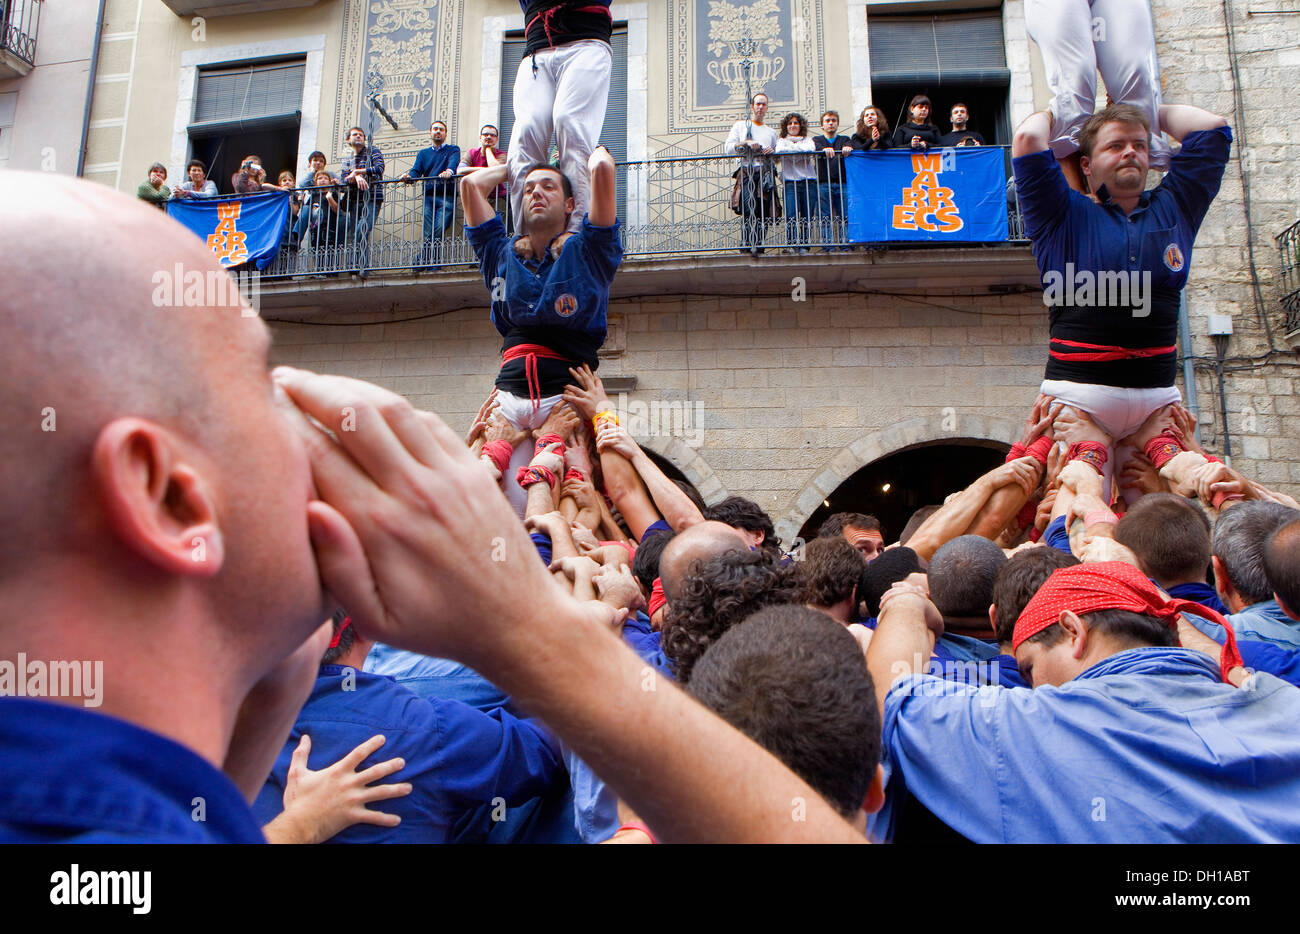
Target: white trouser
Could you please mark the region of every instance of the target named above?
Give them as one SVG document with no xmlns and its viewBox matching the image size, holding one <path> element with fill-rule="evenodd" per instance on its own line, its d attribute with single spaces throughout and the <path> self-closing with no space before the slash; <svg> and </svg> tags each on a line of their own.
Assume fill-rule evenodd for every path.
<svg viewBox="0 0 1300 934">
<path fill-rule="evenodd" d="M 1112 478 L 1119 473 L 1136 450 L 1130 445 L 1117 444 L 1121 439 L 1126 438 L 1139 428 L 1152 413 L 1168 405 L 1182 401 L 1178 387 L 1128 388 L 1055 380 L 1044 380 L 1039 391 L 1062 403 L 1087 413 L 1098 426 L 1117 442 L 1110 452 L 1103 470 L 1104 482 L 1104 497 L 1109 498 Z M 1133 491 L 1134 500 L 1141 493 Z"/>
<path fill-rule="evenodd" d="M 577 232 L 588 209 L 590 186 L 587 163 L 600 138 L 607 104 L 612 64 L 611 46 L 602 40 L 588 39 L 537 52 L 535 56 L 527 56 L 520 64 L 513 91 L 514 125 L 511 132 L 508 158 L 510 194 L 517 230 L 526 233 L 526 216 L 523 209 L 523 172 L 531 164 L 549 161 L 549 146 L 553 132 L 559 152 L 559 167 L 572 183 L 575 205 L 568 229 Z"/>
<path fill-rule="evenodd" d="M 1159 119 L 1161 96 L 1153 27 L 1148 0 L 1025 0 L 1025 18 L 1029 36 L 1038 45 L 1054 97 L 1052 109 L 1055 116 L 1051 148 L 1059 159 L 1078 150 L 1078 133 L 1094 111 L 1098 69 L 1112 101 L 1137 106 L 1146 116 L 1152 128 L 1150 163 L 1153 168 L 1167 168 L 1171 152 L 1161 133 Z"/>
<path fill-rule="evenodd" d="M 544 396 L 535 412 L 529 398 L 501 391 L 496 396 L 499 411 L 517 430 L 530 430 L 541 427 L 552 410 L 562 399 L 562 395 Z M 518 515 L 523 516 L 527 500 L 527 491 L 515 482 L 518 469 L 529 464 L 534 455 L 534 440 L 528 437 L 513 450 L 511 462 L 506 472 L 504 491 Z"/>
</svg>

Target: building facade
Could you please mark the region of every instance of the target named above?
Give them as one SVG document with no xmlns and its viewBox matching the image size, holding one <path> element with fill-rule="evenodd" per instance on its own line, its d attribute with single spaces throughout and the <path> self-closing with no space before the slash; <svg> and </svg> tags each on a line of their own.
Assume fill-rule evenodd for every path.
<svg viewBox="0 0 1300 934">
<path fill-rule="evenodd" d="M 628 256 L 616 282 L 600 370 L 648 446 L 712 501 L 734 492 L 751 496 L 772 514 L 787 542 L 835 508 L 875 511 L 895 534 L 908 514 L 989 468 L 1019 436 L 1046 360 L 1046 311 L 1029 245 L 1017 237 L 1014 208 L 1007 242 L 966 246 L 906 246 L 828 253 L 780 251 L 781 230 L 761 257 L 736 250 L 739 221 L 727 209 L 732 164 L 721 154 L 726 133 L 745 113 L 747 88 L 769 94 L 772 116 L 838 109 L 847 132 L 868 103 L 895 119 L 913 90 L 930 93 L 942 124 L 949 104 L 962 99 L 988 143 L 1009 145 L 1012 128 L 1049 99 L 1040 59 L 1026 33 L 1022 0 L 902 2 L 859 0 L 645 0 L 613 3 L 615 65 L 605 139 L 620 163 L 620 211 Z M 336 169 L 352 124 L 371 129 L 394 178 L 409 166 L 434 119 L 448 122 L 451 141 L 468 151 L 486 122 L 508 139 L 523 16 L 515 0 L 312 0 L 225 3 L 217 0 L 105 0 L 83 175 L 131 193 L 155 160 L 177 177 L 195 154 L 212 164 L 217 181 L 246 152 L 261 152 L 269 174 L 286 167 L 301 177 L 309 151 L 320 149 Z M 1300 13 L 1254 10 L 1246 0 L 1151 0 L 1165 102 L 1190 102 L 1227 117 L 1235 134 L 1232 160 L 1195 246 L 1179 381 L 1207 447 L 1263 483 L 1300 494 L 1300 395 L 1296 395 L 1295 232 L 1279 241 L 1300 211 L 1300 128 L 1284 109 L 1300 60 Z M 283 264 L 261 283 L 261 312 L 275 330 L 277 361 L 372 380 L 404 394 L 463 430 L 492 385 L 501 344 L 487 318 L 485 289 L 459 240 L 439 268 L 413 268 L 407 254 L 420 222 L 418 200 L 395 188 L 389 225 L 375 242 L 376 272 L 320 277 Z M 369 116 L 371 94 L 398 125 Z"/>
</svg>

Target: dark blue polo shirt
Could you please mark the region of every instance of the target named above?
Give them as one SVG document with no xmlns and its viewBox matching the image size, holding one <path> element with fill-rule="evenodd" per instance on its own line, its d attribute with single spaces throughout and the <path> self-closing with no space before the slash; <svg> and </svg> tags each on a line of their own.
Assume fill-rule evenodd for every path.
<svg viewBox="0 0 1300 934">
<path fill-rule="evenodd" d="M 0 707 L 0 843 L 265 843 L 258 824 L 239 790 L 227 776 L 189 748 L 119 718 L 78 707 L 28 698 L 3 698 Z"/>
<path fill-rule="evenodd" d="M 1099 347 L 1117 347 L 1132 351 L 1176 346 L 1179 293 L 1187 281 L 1195 236 L 1219 187 L 1230 150 L 1231 130 L 1226 127 L 1188 133 L 1160 186 L 1142 194 L 1139 205 L 1128 216 L 1101 191 L 1101 204 L 1070 189 L 1050 149 L 1013 159 L 1019 205 L 1043 281 L 1046 300 L 1051 301 L 1053 281 L 1061 297 L 1051 303 L 1050 322 L 1052 345 L 1046 372 L 1047 379 L 1134 388 L 1168 387 L 1175 383 L 1176 351 L 1107 361 L 1086 360 Z M 1124 273 L 1130 298 L 1135 284 L 1145 293 L 1145 301 L 1106 305 L 1096 293 L 1090 300 L 1085 293 L 1087 276 L 1096 283 L 1099 272 L 1108 274 L 1113 285 L 1106 292 L 1123 295 L 1113 277 Z M 1141 274 L 1150 273 L 1148 289 Z"/>
<path fill-rule="evenodd" d="M 385 782 L 409 782 L 415 787 L 409 796 L 377 802 L 372 809 L 401 815 L 402 823 L 392 828 L 360 823 L 344 830 L 327 842 L 345 843 L 478 841 L 486 838 L 494 798 L 504 801 L 503 814 L 546 791 L 562 767 L 559 746 L 549 732 L 529 720 L 517 718 L 499 707 L 488 715 L 459 702 L 420 697 L 386 676 L 325 664 L 292 732 L 253 808 L 263 824 L 281 812 L 283 793 L 291 756 L 304 732 L 313 738 L 308 765 L 313 771 L 332 765 L 369 737 L 382 733 L 388 741 L 360 765 L 359 771 L 400 755 L 407 765 Z M 349 676 L 354 690 L 346 690 Z"/>
<path fill-rule="evenodd" d="M 609 289 L 623 256 L 619 220 L 609 227 L 593 226 L 585 216 L 580 231 L 566 242 L 557 261 L 546 251 L 540 261 L 522 261 L 517 255 L 499 214 L 488 221 L 466 229 L 485 283 L 492 296 L 491 321 L 503 338 L 503 350 L 521 344 L 541 344 L 565 356 L 567 360 L 539 359 L 538 374 L 543 396 L 559 393 L 572 380 L 568 367 L 586 363 L 594 370 L 598 365 L 597 353 L 606 336 Z M 530 395 L 523 358 L 504 363 L 496 381 L 498 389 L 523 396 Z"/>
</svg>

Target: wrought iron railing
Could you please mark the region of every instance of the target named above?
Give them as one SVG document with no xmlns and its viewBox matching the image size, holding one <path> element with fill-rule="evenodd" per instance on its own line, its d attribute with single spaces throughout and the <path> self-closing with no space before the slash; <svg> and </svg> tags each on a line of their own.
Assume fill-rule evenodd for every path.
<svg viewBox="0 0 1300 934">
<path fill-rule="evenodd" d="M 791 182 L 781 177 L 771 156 L 743 164 L 738 157 L 704 156 L 618 164 L 620 189 L 628 192 L 620 214 L 625 259 L 738 252 L 757 254 L 852 251 L 865 245 L 849 240 L 846 227 L 847 185 L 819 185 L 815 180 Z M 411 272 L 472 266 L 477 262 L 466 236 L 458 191 L 453 184 L 438 189 L 432 201 L 426 199 L 422 179 L 410 184 L 388 179 L 365 194 L 350 186 L 294 190 L 294 211 L 279 254 L 262 275 L 266 278 L 394 270 Z M 1023 228 L 1013 193 L 1008 195 L 1008 240 L 1023 240 Z M 896 242 L 887 245 L 893 250 L 934 244 Z M 510 215 L 503 197 L 497 205 L 509 227 Z"/>
<path fill-rule="evenodd" d="M 0 50 L 11 52 L 31 66 L 35 64 L 36 44 L 40 10 L 43 0 L 0 0 Z"/>
<path fill-rule="evenodd" d="M 1278 237 L 1281 253 L 1281 282 L 1282 302 L 1285 313 L 1285 328 L 1288 333 L 1300 331 L 1300 220 L 1287 228 Z"/>
</svg>

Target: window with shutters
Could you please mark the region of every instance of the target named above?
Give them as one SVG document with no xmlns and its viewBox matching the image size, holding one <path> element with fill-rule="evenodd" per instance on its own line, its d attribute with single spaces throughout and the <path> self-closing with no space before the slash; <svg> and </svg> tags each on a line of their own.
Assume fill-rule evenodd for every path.
<svg viewBox="0 0 1300 934">
<path fill-rule="evenodd" d="M 296 173 L 305 65 L 304 58 L 290 60 L 230 64 L 199 70 L 193 118 L 188 128 L 192 158 L 199 158 L 208 168 L 208 175 L 223 193 L 231 192 L 231 176 L 237 171 L 244 155 L 260 155 L 269 182 L 275 185 L 279 172 L 286 169 Z"/>
<path fill-rule="evenodd" d="M 868 16 L 868 39 L 873 103 L 884 111 L 892 129 L 909 120 L 908 103 L 914 94 L 926 94 L 932 101 L 931 120 L 944 135 L 952 129 L 949 119 L 953 103 L 966 103 L 970 116 L 968 128 L 981 134 L 988 144 L 1008 144 L 1011 136 L 1008 96 L 1011 75 L 1007 66 L 1000 8 L 926 15 L 895 15 L 873 14 Z"/>
<path fill-rule="evenodd" d="M 616 163 L 627 162 L 627 75 L 628 41 L 626 24 L 615 23 L 611 39 L 612 65 L 608 102 L 601 134 L 600 142 L 607 147 Z M 523 30 L 514 32 L 507 32 L 503 38 L 499 119 L 500 147 L 508 150 L 511 132 L 514 124 L 513 97 L 514 84 L 526 45 Z M 620 170 L 617 174 L 617 197 L 620 217 L 626 217 L 626 172 Z M 552 138 L 549 160 L 556 155 L 555 142 Z"/>
</svg>

